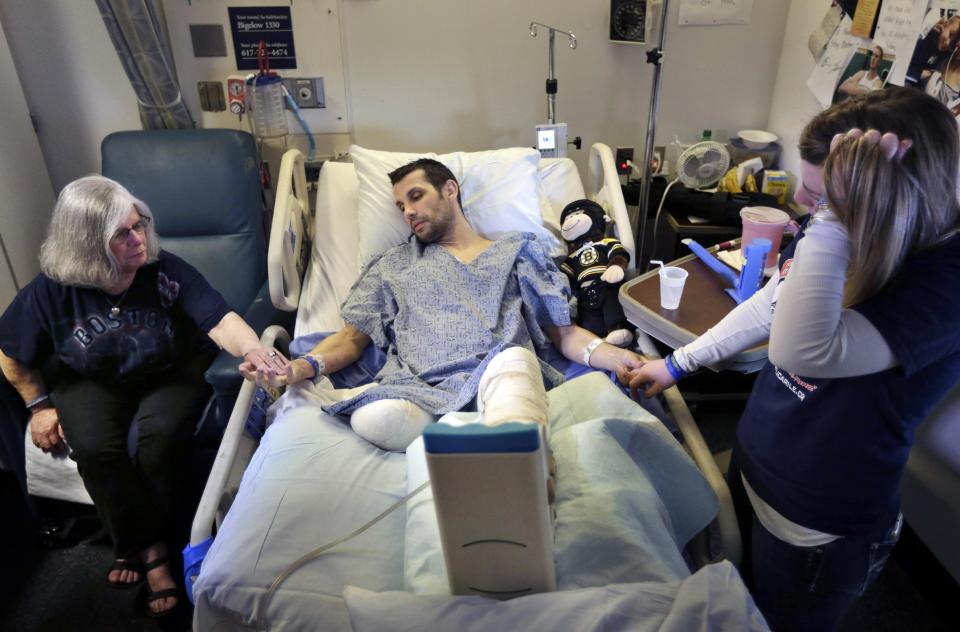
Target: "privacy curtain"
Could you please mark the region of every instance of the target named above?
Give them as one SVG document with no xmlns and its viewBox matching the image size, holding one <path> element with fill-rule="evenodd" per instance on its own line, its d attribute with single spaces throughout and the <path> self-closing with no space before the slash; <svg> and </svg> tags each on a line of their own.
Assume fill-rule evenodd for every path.
<svg viewBox="0 0 960 632">
<path fill-rule="evenodd" d="M 196 124 L 181 96 L 180 86 L 176 74 L 168 30 L 161 0 L 95 0 L 114 46 L 137 97 L 141 122 L 144 129 L 194 128 Z"/>
</svg>

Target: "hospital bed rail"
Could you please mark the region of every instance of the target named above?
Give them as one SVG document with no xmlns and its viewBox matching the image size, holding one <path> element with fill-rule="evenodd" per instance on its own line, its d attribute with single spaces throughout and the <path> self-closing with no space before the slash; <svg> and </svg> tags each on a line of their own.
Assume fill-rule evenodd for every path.
<svg viewBox="0 0 960 632">
<path fill-rule="evenodd" d="M 199 546 L 213 535 L 225 517 L 235 497 L 246 466 L 258 445 L 257 440 L 246 431 L 246 423 L 254 403 L 258 385 L 245 379 L 228 422 L 192 524 L 190 542 L 191 547 Z M 286 354 L 290 341 L 289 333 L 280 325 L 272 325 L 265 330 L 260 339 L 264 346 L 274 346 Z"/>
<path fill-rule="evenodd" d="M 290 312 L 296 311 L 299 304 L 302 282 L 312 248 L 313 223 L 305 171 L 305 157 L 299 150 L 291 149 L 284 153 L 281 162 L 271 228 L 267 260 L 269 289 L 272 302 L 277 308 Z"/>
<path fill-rule="evenodd" d="M 624 199 L 614 156 L 610 147 L 602 143 L 596 143 L 591 146 L 588 161 L 589 176 L 587 193 L 590 198 L 601 205 L 613 221 L 618 239 L 630 255 L 631 267 L 636 267 L 637 255 L 632 227 Z"/>
<path fill-rule="evenodd" d="M 683 438 L 683 446 L 695 463 L 717 496 L 719 508 L 716 520 L 720 535 L 720 542 L 722 557 L 739 567 L 742 555 L 741 535 L 733 504 L 732 495 L 724 477 L 719 468 L 678 388 L 675 384 L 661 393 L 671 415 Z M 641 330 L 636 330 L 638 346 L 642 355 L 648 360 L 661 358 L 651 338 Z M 700 565 L 715 561 L 709 551 L 700 551 Z"/>
</svg>

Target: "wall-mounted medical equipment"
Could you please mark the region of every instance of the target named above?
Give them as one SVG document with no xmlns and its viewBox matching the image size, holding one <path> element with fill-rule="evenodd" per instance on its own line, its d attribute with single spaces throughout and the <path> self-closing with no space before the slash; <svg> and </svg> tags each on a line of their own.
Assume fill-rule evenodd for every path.
<svg viewBox="0 0 960 632">
<path fill-rule="evenodd" d="M 249 77 L 246 82 L 246 105 L 250 113 L 254 134 L 260 138 L 269 138 L 281 136 L 285 136 L 288 132 L 286 115 L 284 107 L 285 101 L 284 86 L 280 77 L 277 73 L 270 71 L 269 60 L 265 43 L 261 41 L 258 53 L 259 72 Z"/>
<path fill-rule="evenodd" d="M 547 28 L 549 33 L 548 52 L 548 77 L 546 81 L 547 107 L 547 123 L 536 125 L 537 148 L 543 157 L 557 158 L 567 156 L 567 144 L 573 144 L 577 149 L 581 148 L 581 139 L 578 135 L 573 141 L 567 141 L 567 123 L 556 123 L 556 97 L 558 86 L 554 73 L 554 54 L 555 34 L 559 32 L 567 36 L 569 40 L 569 46 L 572 50 L 577 48 L 577 39 L 573 33 L 565 31 L 536 22 L 531 22 L 529 26 L 529 32 L 532 37 L 536 37 L 538 27 Z"/>
<path fill-rule="evenodd" d="M 300 109 L 319 108 L 325 108 L 324 80 L 322 77 L 302 78 L 296 78 L 284 77 L 283 82 L 286 89 Z"/>
<path fill-rule="evenodd" d="M 231 75 L 227 77 L 227 90 L 228 108 L 231 113 L 241 116 L 246 112 L 246 80 L 243 76 L 237 75 Z"/>
<path fill-rule="evenodd" d="M 657 29 L 661 21 L 663 6 L 663 0 L 610 0 L 609 38 L 611 42 L 618 43 L 641 44 L 654 41 L 657 35 Z"/>
<path fill-rule="evenodd" d="M 455 595 L 479 595 L 500 599 L 556 590 L 556 577 L 553 554 L 553 520 L 547 487 L 548 473 L 547 453 L 542 428 L 534 423 L 510 422 L 493 426 L 478 423 L 456 426 L 441 423 L 429 425 L 422 434 L 450 589 Z"/>
</svg>

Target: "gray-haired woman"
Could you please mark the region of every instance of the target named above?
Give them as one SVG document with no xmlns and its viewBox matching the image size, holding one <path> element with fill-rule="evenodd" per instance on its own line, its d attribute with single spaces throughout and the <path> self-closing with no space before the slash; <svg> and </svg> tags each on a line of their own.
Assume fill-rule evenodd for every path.
<svg viewBox="0 0 960 632">
<path fill-rule="evenodd" d="M 106 577 L 111 586 L 127 588 L 147 577 L 147 615 L 167 615 L 176 606 L 178 592 L 169 568 L 165 538 L 175 496 L 188 470 L 192 430 L 210 393 L 201 376 L 220 347 L 254 366 L 283 371 L 286 361 L 272 349 L 262 347 L 255 333 L 190 264 L 160 249 L 149 208 L 118 183 L 100 176 L 88 176 L 70 183 L 61 191 L 40 255 L 41 273 L 22 290 L 0 319 L 0 369 L 28 406 L 32 441 L 45 451 L 63 450 L 65 438 L 102 521 L 113 537 L 116 559 Z M 133 422 L 139 423 L 137 457 L 130 459 L 126 437 Z M 55 379 L 47 386 L 39 369 L 52 359 L 56 360 Z"/>
</svg>

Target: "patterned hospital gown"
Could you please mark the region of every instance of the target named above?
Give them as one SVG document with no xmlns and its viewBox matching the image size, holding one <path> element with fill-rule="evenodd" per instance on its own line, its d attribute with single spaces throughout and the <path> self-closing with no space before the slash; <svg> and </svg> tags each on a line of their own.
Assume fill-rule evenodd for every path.
<svg viewBox="0 0 960 632">
<path fill-rule="evenodd" d="M 352 398 L 324 407 L 329 414 L 349 413 L 363 405 L 380 399 L 395 398 L 410 400 L 434 415 L 463 409 L 475 399 L 481 375 L 489 360 L 504 347 L 522 346 L 545 358 L 551 344 L 541 326 L 569 326 L 569 285 L 548 254 L 531 233 L 510 233 L 493 243 L 471 263 L 465 265 L 439 244 L 421 244 L 414 240 L 390 250 L 371 263 L 356 282 L 342 308 L 343 320 L 369 335 L 374 345 L 386 351 L 387 361 L 376 377 L 377 385 Z M 547 389 L 562 383 L 563 376 L 541 359 L 541 368 Z"/>
</svg>

